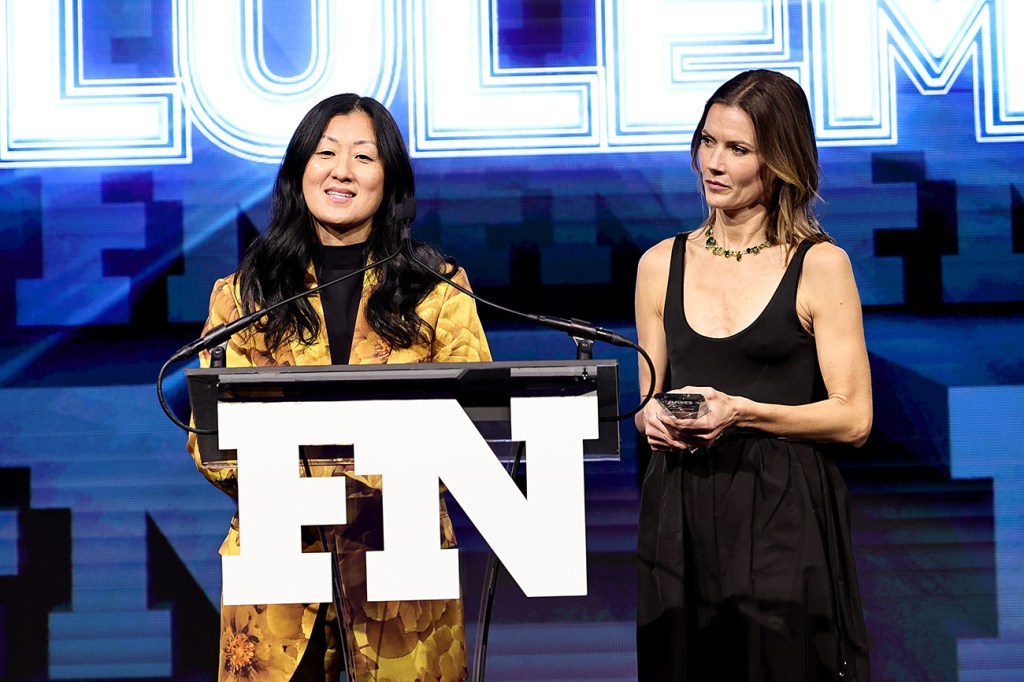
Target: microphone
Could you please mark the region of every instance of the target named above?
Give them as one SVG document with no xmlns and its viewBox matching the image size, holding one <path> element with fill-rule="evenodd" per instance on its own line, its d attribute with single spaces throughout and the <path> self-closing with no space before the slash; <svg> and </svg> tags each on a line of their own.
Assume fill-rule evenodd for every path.
<svg viewBox="0 0 1024 682">
<path fill-rule="evenodd" d="M 172 355 L 168 362 L 170 364 L 191 358 L 202 350 L 209 350 L 223 343 L 236 333 L 247 328 L 274 309 L 304 297 L 311 295 L 372 268 L 395 257 L 396 253 L 381 260 L 345 274 L 335 279 L 299 293 L 265 308 L 243 316 L 233 322 L 218 325 L 207 331 L 204 335 L 182 347 Z"/>
<path fill-rule="evenodd" d="M 587 321 L 574 318 L 569 319 L 524 313 L 528 318 L 541 324 L 557 330 L 563 331 L 575 337 L 604 342 L 613 345 L 631 348 L 635 347 L 634 341 L 614 331 L 593 325 Z"/>
<path fill-rule="evenodd" d="M 433 270 L 417 259 L 411 247 L 411 224 L 415 220 L 417 212 L 415 198 L 411 196 L 396 206 L 395 215 L 396 219 L 404 222 L 401 232 L 402 238 L 402 247 L 407 249 L 408 255 L 422 267 L 432 272 L 458 290 L 485 305 L 559 331 L 563 331 L 574 337 L 605 342 L 617 346 L 633 348 L 635 344 L 628 338 L 615 332 L 593 325 L 587 321 L 573 318 L 569 319 L 527 313 L 504 307 L 484 299 Z"/>
<path fill-rule="evenodd" d="M 641 410 L 653 396 L 654 379 L 656 372 L 653 362 L 644 349 L 627 337 L 616 332 L 594 325 L 587 321 L 578 319 L 568 319 L 527 313 L 506 307 L 483 298 L 427 265 L 416 257 L 411 238 L 411 223 L 415 220 L 416 214 L 415 197 L 409 196 L 395 210 L 396 219 L 406 221 L 402 229 L 402 242 L 400 250 L 405 250 L 411 260 L 438 278 L 481 304 L 553 329 L 565 332 L 574 338 L 605 342 L 613 345 L 635 349 L 647 362 L 652 379 L 650 389 L 644 400 L 636 408 L 616 419 L 624 419 L 632 416 Z"/>
<path fill-rule="evenodd" d="M 212 328 L 204 335 L 182 347 L 172 355 L 167 363 L 171 364 L 191 358 L 203 350 L 210 350 L 220 345 L 236 333 L 255 323 L 262 316 L 267 312 L 262 310 L 242 317 L 230 323 L 218 325 Z"/>
<path fill-rule="evenodd" d="M 195 340 L 180 348 L 162 366 L 157 377 L 156 386 L 159 402 L 164 412 L 173 423 L 183 430 L 198 434 L 209 435 L 216 431 L 195 428 L 184 423 L 173 413 L 165 398 L 163 390 L 163 379 L 168 367 L 174 363 L 188 359 L 196 355 L 204 349 L 212 351 L 229 339 L 235 334 L 251 326 L 274 309 L 299 299 L 313 294 L 347 279 L 353 277 L 394 258 L 402 251 L 399 249 L 385 258 L 343 275 L 333 280 L 301 292 L 258 311 L 245 315 L 230 323 L 217 325 Z"/>
<path fill-rule="evenodd" d="M 400 224 L 400 238 L 402 246 L 409 243 L 411 248 L 411 224 L 416 219 L 417 211 L 415 198 L 411 196 L 405 198 L 402 202 L 396 205 L 395 210 L 395 218 Z"/>
</svg>

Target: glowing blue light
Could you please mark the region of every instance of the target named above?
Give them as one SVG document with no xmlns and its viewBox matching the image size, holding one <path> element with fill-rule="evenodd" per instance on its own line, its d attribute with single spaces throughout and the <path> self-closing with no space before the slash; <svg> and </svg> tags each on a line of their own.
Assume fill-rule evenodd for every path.
<svg viewBox="0 0 1024 682">
<path fill-rule="evenodd" d="M 262 32 L 260 0 L 245 0 L 240 7 L 236 3 L 178 0 L 178 71 L 198 127 L 217 145 L 238 157 L 277 164 L 291 134 L 305 112 L 320 99 L 341 92 L 354 92 L 373 97 L 388 105 L 393 97 L 397 80 L 396 66 L 399 50 L 396 2 L 365 1 L 341 3 L 311 0 L 313 34 L 309 66 L 298 76 L 284 78 L 271 75 L 262 53 L 260 37 L 254 34 Z"/>
<path fill-rule="evenodd" d="M 472 151 L 489 154 L 527 150 L 536 153 L 597 146 L 599 141 L 596 125 L 598 84 L 595 69 L 563 68 L 522 69 L 499 69 L 497 55 L 496 4 L 470 0 L 447 0 L 441 3 L 416 0 L 412 8 L 410 120 L 410 146 L 413 154 L 451 156 Z"/>
<path fill-rule="evenodd" d="M 874 3 L 858 3 L 825 0 L 811 4 L 815 116 L 819 138 L 823 143 L 850 144 L 897 143 L 895 88 L 898 67 L 924 95 L 945 95 L 966 66 L 970 65 L 976 100 L 976 140 L 981 141 L 1024 141 L 1024 47 L 1010 45 L 1009 28 L 1024 22 L 1022 4 L 996 0 L 943 0 L 924 4 L 913 0 L 890 0 Z"/>
<path fill-rule="evenodd" d="M 81 1 L 35 3 L 0 0 L 0 166 L 86 165 L 190 163 L 192 124 L 227 153 L 249 160 L 276 164 L 298 119 L 316 100 L 344 90 L 370 95 L 390 106 L 404 65 L 409 89 L 408 138 L 414 157 L 684 150 L 706 99 L 717 85 L 743 69 L 770 67 L 801 82 L 811 99 L 821 145 L 875 145 L 897 143 L 895 82 L 903 72 L 923 95 L 944 95 L 968 67 L 975 91 L 976 138 L 980 141 L 1024 141 L 1024 43 L 1010 40 L 1009 27 L 1024 25 L 1024 3 L 1005 0 L 971 0 L 843 2 L 836 0 L 652 0 L 642 3 L 619 0 L 594 0 L 596 63 L 587 65 L 502 68 L 498 0 L 394 0 L 345 2 L 302 0 L 309 15 L 309 61 L 294 74 L 275 74 L 266 59 L 263 0 L 228 2 L 172 1 L 175 77 L 85 79 Z"/>
<path fill-rule="evenodd" d="M 81 73 L 79 33 L 74 2 L 0 2 L 0 166 L 48 165 L 108 165 L 112 163 L 180 163 L 190 161 L 189 132 L 179 89 L 173 79 L 124 78 L 114 83 L 89 83 Z"/>
</svg>

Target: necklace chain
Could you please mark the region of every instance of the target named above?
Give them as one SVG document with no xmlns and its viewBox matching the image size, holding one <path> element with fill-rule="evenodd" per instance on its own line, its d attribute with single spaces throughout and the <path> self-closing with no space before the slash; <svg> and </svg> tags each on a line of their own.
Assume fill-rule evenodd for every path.
<svg viewBox="0 0 1024 682">
<path fill-rule="evenodd" d="M 744 255 L 757 255 L 761 250 L 769 248 L 774 245 L 767 240 L 758 245 L 749 247 L 742 250 L 731 250 L 723 248 L 718 244 L 713 235 L 711 226 L 709 226 L 705 233 L 706 238 L 705 248 L 717 256 L 723 256 L 727 258 L 734 257 L 738 263 Z"/>
</svg>

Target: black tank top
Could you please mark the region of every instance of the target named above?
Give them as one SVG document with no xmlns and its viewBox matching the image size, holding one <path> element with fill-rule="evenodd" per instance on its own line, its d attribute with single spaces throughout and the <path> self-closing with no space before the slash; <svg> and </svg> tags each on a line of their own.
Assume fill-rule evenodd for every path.
<svg viewBox="0 0 1024 682">
<path fill-rule="evenodd" d="M 827 397 L 818 362 L 814 337 L 803 328 L 796 311 L 796 293 L 803 260 L 812 243 L 804 241 L 799 245 L 774 294 L 763 312 L 746 328 L 729 337 L 713 338 L 700 335 L 691 328 L 685 318 L 683 303 L 683 276 L 685 264 L 685 248 L 688 234 L 678 234 L 673 246 L 664 317 L 669 367 L 664 390 L 690 385 L 711 387 L 731 395 L 743 396 L 759 402 L 792 405 L 811 403 Z"/>
</svg>

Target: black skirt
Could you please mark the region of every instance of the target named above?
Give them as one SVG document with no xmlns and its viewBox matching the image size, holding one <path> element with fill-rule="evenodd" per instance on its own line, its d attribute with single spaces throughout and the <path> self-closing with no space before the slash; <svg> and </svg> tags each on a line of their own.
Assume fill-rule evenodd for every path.
<svg viewBox="0 0 1024 682">
<path fill-rule="evenodd" d="M 654 452 L 644 482 L 640 508 L 637 647 L 640 681 L 718 681 L 870 680 L 866 634 L 852 553 L 848 491 L 836 466 L 813 445 L 757 435 L 726 435 L 707 451 Z"/>
</svg>

